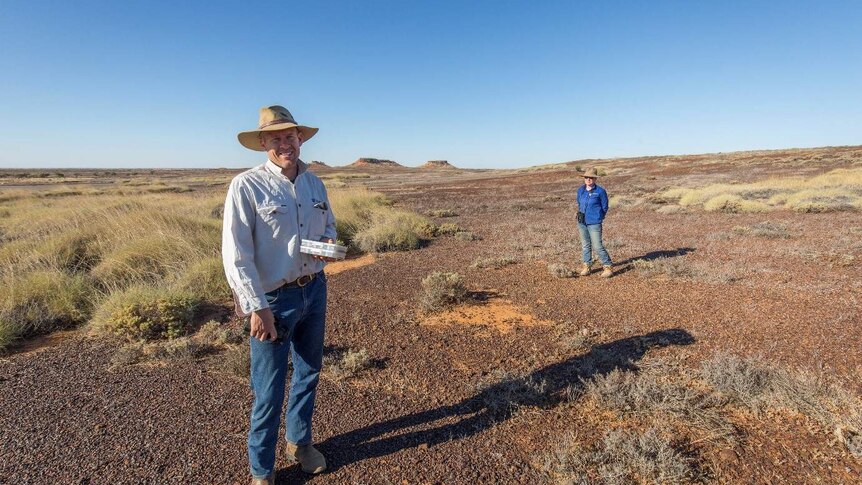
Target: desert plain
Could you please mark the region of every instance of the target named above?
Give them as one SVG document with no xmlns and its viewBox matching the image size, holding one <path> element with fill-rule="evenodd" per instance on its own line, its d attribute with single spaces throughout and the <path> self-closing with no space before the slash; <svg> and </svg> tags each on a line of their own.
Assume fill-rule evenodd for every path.
<svg viewBox="0 0 862 485">
<path fill-rule="evenodd" d="M 320 476 L 305 475 L 279 451 L 278 483 L 458 484 L 463 483 L 859 483 L 862 478 L 862 314 L 862 147 L 820 148 L 577 161 L 508 170 L 471 170 L 437 162 L 413 169 L 372 159 L 348 166 L 311 165 L 328 186 L 336 212 L 344 206 L 350 258 L 327 267 L 329 289 L 325 360 L 315 411 L 315 439 L 331 468 Z M 248 479 L 245 442 L 251 398 L 247 377 L 247 342 L 219 272 L 220 205 L 230 178 L 241 170 L 0 170 L 0 261 L 4 266 L 0 313 L 0 483 L 245 483 Z M 575 218 L 579 171 L 596 166 L 612 201 L 603 236 L 615 265 L 613 278 L 574 275 L 582 259 Z"/>
</svg>

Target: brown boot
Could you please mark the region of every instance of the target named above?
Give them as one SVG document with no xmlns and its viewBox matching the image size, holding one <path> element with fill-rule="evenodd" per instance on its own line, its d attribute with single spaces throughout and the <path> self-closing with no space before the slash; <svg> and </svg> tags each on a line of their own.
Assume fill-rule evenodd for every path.
<svg viewBox="0 0 862 485">
<path fill-rule="evenodd" d="M 610 278 L 613 274 L 612 266 L 608 265 L 604 265 L 606 266 L 603 266 L 603 272 L 601 273 L 601 277 L 606 278 Z"/>
<path fill-rule="evenodd" d="M 580 276 L 587 276 L 590 274 L 591 270 L 591 265 L 587 264 L 588 263 L 583 263 L 581 269 L 579 273 Z"/>
<path fill-rule="evenodd" d="M 274 485 L 275 483 L 274 474 L 270 474 L 268 477 L 260 478 L 252 478 L 251 485 Z"/>
<path fill-rule="evenodd" d="M 303 471 L 310 474 L 317 474 L 323 472 L 326 468 L 326 461 L 324 456 L 310 444 L 301 446 L 298 446 L 291 443 L 287 443 L 287 452 L 288 458 L 299 462 Z"/>
</svg>

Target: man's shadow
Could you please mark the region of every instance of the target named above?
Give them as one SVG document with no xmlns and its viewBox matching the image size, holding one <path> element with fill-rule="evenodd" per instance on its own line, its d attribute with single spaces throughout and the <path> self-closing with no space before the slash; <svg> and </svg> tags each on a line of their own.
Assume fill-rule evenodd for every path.
<svg viewBox="0 0 862 485">
<path fill-rule="evenodd" d="M 509 377 L 485 387 L 475 395 L 457 403 L 377 423 L 330 438 L 320 445 L 331 470 L 364 460 L 388 455 L 404 449 L 425 445 L 430 447 L 450 441 L 465 438 L 481 432 L 510 417 L 520 406 L 533 406 L 550 409 L 583 389 L 584 382 L 615 370 L 637 370 L 636 364 L 650 348 L 692 344 L 696 341 L 687 331 L 680 329 L 669 329 L 593 346 L 588 353 L 537 370 L 525 377 Z M 407 429 L 415 429 L 393 436 L 379 437 Z M 433 427 L 432 423 L 445 419 L 446 423 Z M 298 466 L 282 472 L 298 472 Z M 289 478 L 302 480 L 301 476 L 295 475 Z M 450 418 L 460 418 L 453 422 Z M 289 477 L 280 475 L 280 479 Z"/>
</svg>

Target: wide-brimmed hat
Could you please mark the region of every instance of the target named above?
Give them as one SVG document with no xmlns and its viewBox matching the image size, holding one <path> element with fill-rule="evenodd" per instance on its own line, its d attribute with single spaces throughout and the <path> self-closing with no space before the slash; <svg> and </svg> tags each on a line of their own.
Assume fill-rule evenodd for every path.
<svg viewBox="0 0 862 485">
<path fill-rule="evenodd" d="M 265 151 L 260 142 L 260 133 L 263 132 L 284 130 L 291 128 L 295 128 L 302 133 L 302 138 L 303 142 L 308 140 L 318 132 L 318 128 L 315 128 L 297 124 L 293 116 L 286 108 L 276 105 L 261 108 L 259 114 L 259 124 L 257 129 L 248 131 L 240 132 L 237 136 L 240 143 L 246 148 L 257 151 Z"/>
<path fill-rule="evenodd" d="M 598 178 L 599 176 L 595 168 L 588 168 L 582 175 L 582 177 Z"/>
</svg>

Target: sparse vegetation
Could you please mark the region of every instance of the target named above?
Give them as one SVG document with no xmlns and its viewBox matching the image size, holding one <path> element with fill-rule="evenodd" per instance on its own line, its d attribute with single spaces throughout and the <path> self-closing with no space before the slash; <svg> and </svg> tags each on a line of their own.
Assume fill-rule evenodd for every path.
<svg viewBox="0 0 862 485">
<path fill-rule="evenodd" d="M 454 234 L 455 239 L 462 241 L 471 241 L 480 240 L 481 238 L 472 232 L 468 231 L 459 231 Z"/>
<path fill-rule="evenodd" d="M 505 419 L 515 414 L 522 408 L 540 406 L 548 400 L 545 394 L 546 383 L 538 382 L 528 376 L 515 375 L 501 371 L 496 371 L 488 375 L 478 386 L 481 399 L 491 418 L 500 420 Z"/>
<path fill-rule="evenodd" d="M 188 327 L 201 300 L 188 293 L 147 286 L 136 286 L 114 293 L 105 300 L 96 311 L 93 318 L 94 328 L 123 337 L 131 341 L 140 340 L 146 341 L 178 338 L 188 333 Z"/>
<path fill-rule="evenodd" d="M 325 375 L 336 381 L 342 381 L 356 377 L 364 371 L 372 367 L 372 361 L 366 349 L 361 349 L 357 350 L 347 349 L 334 355 L 325 357 L 323 371 Z"/>
<path fill-rule="evenodd" d="M 556 451 L 547 458 L 545 468 L 557 484 L 584 483 L 627 484 L 642 483 L 683 484 L 699 481 L 704 478 L 695 461 L 684 452 L 678 449 L 670 438 L 662 434 L 657 428 L 651 427 L 643 433 L 621 429 L 608 431 L 601 441 L 585 449 L 574 434 L 564 441 Z"/>
<path fill-rule="evenodd" d="M 392 207 L 392 202 L 381 194 L 370 191 L 364 188 L 350 188 L 336 191 L 329 195 L 333 210 L 336 215 L 337 231 L 340 239 L 357 250 L 368 252 L 396 250 L 407 250 L 417 248 L 422 240 L 433 237 L 435 230 L 434 226 L 425 218 L 417 214 Z"/>
<path fill-rule="evenodd" d="M 670 278 L 688 278 L 696 276 L 697 272 L 683 260 L 678 257 L 663 257 L 654 259 L 635 259 L 632 263 L 633 268 L 643 275 L 648 276 L 652 276 L 663 275 Z"/>
<path fill-rule="evenodd" d="M 708 211 L 737 212 L 761 212 L 782 208 L 803 212 L 821 212 L 859 210 L 862 206 L 862 168 L 840 168 L 809 178 L 798 177 L 774 178 L 746 184 L 715 184 L 700 188 L 676 188 L 667 190 L 657 195 L 668 201 L 678 201 L 679 205 L 688 207 L 701 206 Z"/>
<path fill-rule="evenodd" d="M 488 268 L 499 269 L 506 266 L 520 262 L 520 259 L 512 256 L 502 256 L 500 257 L 481 257 L 475 260 L 471 265 L 472 268 L 477 268 L 484 269 Z"/>
<path fill-rule="evenodd" d="M 455 210 L 449 209 L 436 209 L 428 212 L 428 215 L 432 217 L 444 218 L 449 217 L 455 217 L 459 215 Z"/>
<path fill-rule="evenodd" d="M 436 235 L 443 236 L 447 236 L 454 235 L 462 230 L 457 224 L 453 223 L 443 223 L 437 227 L 436 231 Z"/>
<path fill-rule="evenodd" d="M 578 275 L 578 271 L 577 270 L 567 265 L 555 263 L 549 263 L 548 268 L 549 272 L 554 276 L 558 278 L 572 278 Z"/>
<path fill-rule="evenodd" d="M 421 308 L 426 312 L 431 312 L 438 311 L 452 305 L 458 304 L 466 299 L 468 294 L 466 287 L 464 286 L 463 279 L 458 273 L 438 272 L 433 272 L 422 280 L 423 294 L 420 301 Z"/>
<path fill-rule="evenodd" d="M 732 230 L 733 233 L 739 235 L 746 235 L 756 237 L 760 237 L 768 239 L 787 239 L 791 237 L 786 224 L 764 221 L 751 226 L 735 226 Z"/>
</svg>

